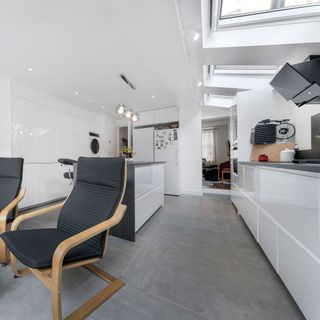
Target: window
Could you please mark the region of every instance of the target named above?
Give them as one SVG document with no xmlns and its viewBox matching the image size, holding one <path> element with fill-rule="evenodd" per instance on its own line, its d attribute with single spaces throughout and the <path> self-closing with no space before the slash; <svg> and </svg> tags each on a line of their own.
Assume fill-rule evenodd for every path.
<svg viewBox="0 0 320 320">
<path fill-rule="evenodd" d="M 215 129 L 203 129 L 202 132 L 202 158 L 204 158 L 207 160 L 205 161 L 215 162 L 216 160 L 216 152 L 215 133 Z"/>
<path fill-rule="evenodd" d="M 247 0 L 222 0 L 221 7 L 221 13 L 220 18 L 225 19 L 229 18 L 268 12 L 273 11 L 286 9 L 320 4 L 320 0 L 261 0 L 257 1 Z"/>
</svg>

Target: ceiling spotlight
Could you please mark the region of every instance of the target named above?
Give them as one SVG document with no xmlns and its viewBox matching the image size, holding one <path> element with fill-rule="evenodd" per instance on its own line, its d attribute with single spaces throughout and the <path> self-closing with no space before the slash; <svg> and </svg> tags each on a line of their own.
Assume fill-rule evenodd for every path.
<svg viewBox="0 0 320 320">
<path fill-rule="evenodd" d="M 28 67 L 28 71 L 31 71 L 29 72 L 33 71 L 33 68 L 32 67 Z"/>
<path fill-rule="evenodd" d="M 202 86 L 202 81 L 198 80 L 200 81 L 197 81 L 197 86 L 200 87 Z"/>
<path fill-rule="evenodd" d="M 139 119 L 139 114 L 135 113 L 134 112 L 131 118 L 131 119 L 133 122 L 137 122 Z"/>
<path fill-rule="evenodd" d="M 122 103 L 120 104 L 116 107 L 116 111 L 119 115 L 123 115 L 127 110 L 127 107 L 123 104 Z"/>
<path fill-rule="evenodd" d="M 77 96 L 79 95 L 79 92 L 77 91 L 76 90 L 74 94 Z"/>
<path fill-rule="evenodd" d="M 152 96 L 153 100 L 155 97 L 153 94 Z"/>
<path fill-rule="evenodd" d="M 126 118 L 130 119 L 133 113 L 131 110 L 126 110 L 125 115 Z"/>
<path fill-rule="evenodd" d="M 200 33 L 196 32 L 194 32 L 193 39 L 194 42 L 198 41 L 200 38 Z"/>
<path fill-rule="evenodd" d="M 100 107 L 103 109 L 106 107 L 104 106 Z"/>
<path fill-rule="evenodd" d="M 25 133 L 23 131 L 19 131 L 19 134 L 22 135 Z"/>
</svg>

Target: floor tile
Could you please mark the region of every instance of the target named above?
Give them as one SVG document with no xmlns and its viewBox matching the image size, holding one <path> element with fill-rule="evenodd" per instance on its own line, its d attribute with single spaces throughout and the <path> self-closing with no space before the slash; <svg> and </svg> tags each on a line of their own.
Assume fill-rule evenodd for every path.
<svg viewBox="0 0 320 320">
<path fill-rule="evenodd" d="M 298 320 L 305 319 L 281 281 L 279 279 L 227 196 L 206 195 L 202 197 L 196 196 L 165 197 L 165 204 L 142 228 L 137 234 L 137 239 L 135 243 L 109 236 L 108 253 L 98 264 L 106 271 L 117 277 L 122 277 L 127 285 L 92 314 L 89 318 L 95 320 L 207 320 Z M 23 320 L 51 319 L 50 293 L 33 275 L 14 280 L 10 267 L 0 268 L 0 293 L 1 319 L 20 320 L 23 313 Z M 77 269 L 64 272 L 62 293 L 64 317 L 106 284 L 85 269 Z M 21 228 L 39 228 L 56 227 L 58 213 L 54 212 L 39 218 L 33 219 L 23 224 Z"/>
<path fill-rule="evenodd" d="M 187 320 L 205 320 L 207 319 L 186 309 L 169 302 L 157 297 L 151 295 L 137 288 L 135 288 L 127 284 L 123 289 L 108 302 L 96 311 L 90 318 L 93 320 L 103 320 L 107 319 L 114 320 Z"/>
</svg>

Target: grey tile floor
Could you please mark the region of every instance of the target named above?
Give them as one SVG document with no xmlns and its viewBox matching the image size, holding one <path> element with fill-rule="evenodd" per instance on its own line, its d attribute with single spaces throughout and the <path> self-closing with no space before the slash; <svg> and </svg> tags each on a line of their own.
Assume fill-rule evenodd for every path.
<svg viewBox="0 0 320 320">
<path fill-rule="evenodd" d="M 229 197 L 221 196 L 207 195 L 203 197 L 186 196 L 174 197 L 166 197 L 166 203 L 139 232 L 135 243 L 110 237 L 108 255 L 98 263 L 113 275 L 124 279 L 126 286 L 91 315 L 88 319 L 103 320 L 255 320 L 295 320 L 304 318 L 289 294 L 256 244 L 242 220 L 236 213 Z M 10 268 L 0 268 L 0 319 L 46 320 L 51 318 L 50 296 L 46 288 L 31 275 L 14 280 Z M 63 311 L 65 316 L 100 289 L 105 284 L 83 268 L 64 272 L 62 293 L 63 299 Z M 48 227 L 55 226 L 57 214 L 52 214 L 24 224 L 24 228 Z"/>
</svg>

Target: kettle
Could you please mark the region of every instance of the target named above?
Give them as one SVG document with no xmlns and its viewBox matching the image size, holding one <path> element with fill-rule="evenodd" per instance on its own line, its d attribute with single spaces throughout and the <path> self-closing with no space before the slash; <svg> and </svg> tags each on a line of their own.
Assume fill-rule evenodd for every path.
<svg viewBox="0 0 320 320">
<path fill-rule="evenodd" d="M 280 161 L 283 162 L 292 162 L 294 159 L 295 151 L 291 149 L 285 148 L 285 149 L 281 151 L 280 156 Z"/>
</svg>

